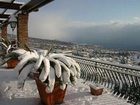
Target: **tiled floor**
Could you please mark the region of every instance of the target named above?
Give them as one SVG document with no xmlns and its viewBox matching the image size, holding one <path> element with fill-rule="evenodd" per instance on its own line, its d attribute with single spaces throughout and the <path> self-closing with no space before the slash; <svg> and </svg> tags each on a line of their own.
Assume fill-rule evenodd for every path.
<svg viewBox="0 0 140 105">
<path fill-rule="evenodd" d="M 79 80 L 78 85 L 73 87 L 74 86 L 69 86 L 67 92 L 65 99 L 65 103 L 61 105 L 131 105 L 131 104 L 126 102 L 126 100 L 119 98 L 114 96 L 105 89 L 104 90 L 103 94 L 99 96 L 94 96 L 90 94 L 90 90 L 89 86 L 85 85 L 86 84 L 81 83 L 81 80 Z"/>
<path fill-rule="evenodd" d="M 0 105 L 42 105 L 40 101 L 40 100 L 36 86 L 35 82 L 32 80 L 28 80 L 26 83 L 23 91 L 16 88 L 17 86 L 17 74 L 15 71 L 3 69 L 0 69 Z M 89 86 L 86 85 L 82 83 L 82 80 L 78 80 L 78 84 L 75 86 L 73 86 L 69 85 L 67 89 L 66 94 L 63 105 L 132 105 L 128 103 L 127 104 L 126 100 L 121 99 L 117 97 L 113 96 L 108 92 L 107 91 L 102 94 L 103 95 L 98 96 L 94 96 L 90 94 L 90 91 Z"/>
</svg>

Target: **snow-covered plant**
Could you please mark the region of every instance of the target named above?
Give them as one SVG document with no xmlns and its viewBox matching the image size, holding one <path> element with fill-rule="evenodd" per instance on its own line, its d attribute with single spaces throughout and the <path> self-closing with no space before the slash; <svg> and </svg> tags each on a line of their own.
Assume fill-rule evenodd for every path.
<svg viewBox="0 0 140 105">
<path fill-rule="evenodd" d="M 17 49 L 17 45 L 16 45 L 15 41 L 11 41 L 11 42 L 8 40 L 6 40 L 2 38 L 0 40 L 0 45 L 2 48 L 2 50 L 5 50 L 5 54 L 7 54 L 13 50 Z"/>
<path fill-rule="evenodd" d="M 2 56 L 6 54 L 7 45 L 4 43 L 4 39 L 2 37 L 0 40 L 0 56 Z"/>
<path fill-rule="evenodd" d="M 46 91 L 49 93 L 53 91 L 55 83 L 59 83 L 61 89 L 65 89 L 66 85 L 70 83 L 72 83 L 74 86 L 77 80 L 80 76 L 80 67 L 76 61 L 71 58 L 66 56 L 62 54 L 49 53 L 49 55 L 47 50 L 43 50 L 40 52 L 36 52 L 35 50 L 31 52 L 29 51 L 27 51 L 23 54 L 18 57 L 18 58 L 20 61 L 15 68 L 19 73 L 18 80 L 18 84 L 19 88 L 23 87 L 25 81 L 29 74 L 33 73 L 34 72 L 39 72 L 39 79 L 46 84 Z"/>
<path fill-rule="evenodd" d="M 0 65 L 2 65 L 13 59 L 17 59 L 18 61 L 18 57 L 22 55 L 26 52 L 28 52 L 26 50 L 22 49 L 16 49 L 18 50 L 14 50 L 7 54 L 6 53 L 1 64 Z"/>
</svg>

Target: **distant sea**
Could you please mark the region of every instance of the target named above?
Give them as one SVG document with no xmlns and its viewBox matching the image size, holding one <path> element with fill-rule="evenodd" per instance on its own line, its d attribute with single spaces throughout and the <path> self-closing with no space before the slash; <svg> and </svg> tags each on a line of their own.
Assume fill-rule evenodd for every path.
<svg viewBox="0 0 140 105">
<path fill-rule="evenodd" d="M 104 44 L 100 43 L 86 43 L 87 45 L 96 45 L 100 46 L 104 48 L 113 49 L 123 50 L 128 51 L 140 51 L 140 45 L 133 44 L 127 43 L 129 44 L 123 44 L 119 43 L 121 44 L 109 43 L 102 43 Z M 85 44 L 85 43 L 84 43 L 84 44 Z"/>
</svg>

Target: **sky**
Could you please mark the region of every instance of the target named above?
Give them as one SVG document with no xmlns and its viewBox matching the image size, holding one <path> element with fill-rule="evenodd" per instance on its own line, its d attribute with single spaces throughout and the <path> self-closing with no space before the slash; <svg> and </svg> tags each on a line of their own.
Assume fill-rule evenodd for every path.
<svg viewBox="0 0 140 105">
<path fill-rule="evenodd" d="M 125 49 L 140 50 L 140 0 L 54 0 L 54 1 L 47 5 L 43 7 L 37 12 L 33 12 L 30 14 L 29 21 L 29 36 L 31 37 L 35 37 L 44 39 L 48 39 L 66 41 L 79 43 L 86 44 L 92 44 L 101 45 L 107 48 L 118 48 Z"/>
</svg>

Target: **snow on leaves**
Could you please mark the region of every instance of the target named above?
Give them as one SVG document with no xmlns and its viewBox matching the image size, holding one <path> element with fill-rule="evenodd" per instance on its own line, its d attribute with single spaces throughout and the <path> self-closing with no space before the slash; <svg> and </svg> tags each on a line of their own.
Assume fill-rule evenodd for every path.
<svg viewBox="0 0 140 105">
<path fill-rule="evenodd" d="M 59 79 L 60 87 L 60 88 L 65 89 L 66 85 L 67 84 L 72 83 L 74 86 L 78 77 L 79 79 L 80 75 L 80 67 L 76 61 L 71 58 L 66 56 L 62 54 L 51 53 L 47 55 L 47 50 L 42 51 L 40 52 L 36 52 L 34 49 L 32 52 L 28 51 L 26 51 L 19 56 L 18 58 L 20 61 L 15 68 L 15 70 L 19 72 L 18 83 L 19 88 L 23 87 L 24 85 L 24 83 L 29 74 L 33 73 L 34 72 L 39 72 L 39 79 L 46 84 L 46 91 L 48 92 L 52 92 L 56 81 L 58 82 Z M 23 50 L 19 49 L 21 51 L 15 50 L 14 53 L 22 51 Z"/>
</svg>

